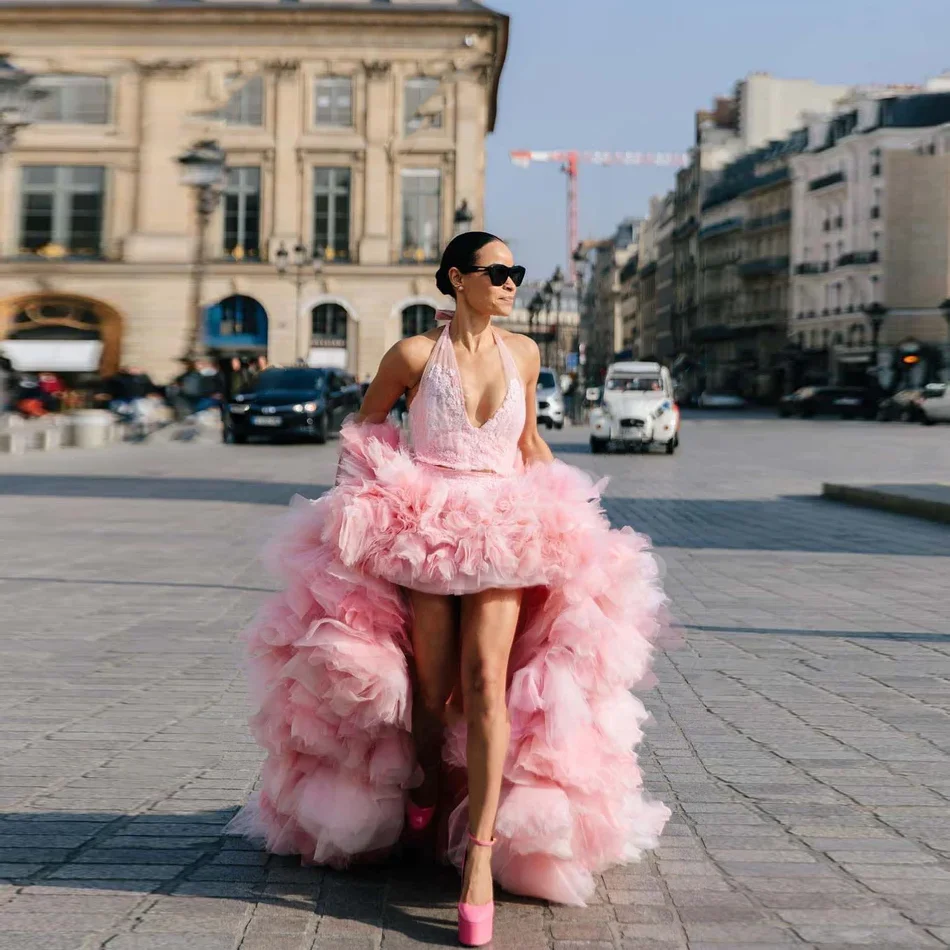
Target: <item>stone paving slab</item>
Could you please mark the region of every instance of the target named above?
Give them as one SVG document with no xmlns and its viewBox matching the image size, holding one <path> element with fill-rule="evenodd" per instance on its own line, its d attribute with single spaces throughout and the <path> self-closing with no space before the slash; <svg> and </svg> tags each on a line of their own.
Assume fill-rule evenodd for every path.
<svg viewBox="0 0 950 950">
<path fill-rule="evenodd" d="M 822 481 L 861 482 L 868 468 L 887 483 L 937 481 L 950 467 L 950 448 L 939 430 L 860 423 L 739 419 L 693 415 L 684 422 L 682 451 L 675 456 L 588 456 L 583 430 L 555 434 L 561 457 L 612 478 L 604 506 L 616 524 L 630 523 L 653 536 L 686 643 L 657 659 L 658 688 L 643 696 L 653 715 L 642 752 L 646 786 L 675 810 L 660 849 L 638 865 L 606 871 L 590 906 L 578 910 L 500 894 L 495 947 L 521 950 L 807 948 L 950 947 L 950 528 L 880 512 L 828 504 L 814 497 Z M 0 461 L 0 511 L 7 543 L 0 557 L 0 950 L 369 950 L 452 946 L 457 876 L 446 869 L 391 864 L 344 874 L 301 866 L 219 833 L 256 783 L 261 754 L 248 735 L 238 632 L 271 585 L 252 560 L 279 506 L 298 490 L 316 494 L 333 479 L 336 448 L 240 446 L 169 442 Z"/>
</svg>

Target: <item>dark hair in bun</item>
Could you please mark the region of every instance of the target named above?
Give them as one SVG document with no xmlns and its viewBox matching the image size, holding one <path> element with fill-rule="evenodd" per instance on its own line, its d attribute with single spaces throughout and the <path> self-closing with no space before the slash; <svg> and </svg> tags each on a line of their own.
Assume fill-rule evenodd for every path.
<svg viewBox="0 0 950 950">
<path fill-rule="evenodd" d="M 455 292 L 449 277 L 449 270 L 454 267 L 463 272 L 474 266 L 477 254 L 484 247 L 493 242 L 502 240 L 491 233 L 480 231 L 469 231 L 458 235 L 447 245 L 443 253 L 440 266 L 436 274 L 436 284 L 438 289 L 442 294 L 455 298 Z"/>
</svg>

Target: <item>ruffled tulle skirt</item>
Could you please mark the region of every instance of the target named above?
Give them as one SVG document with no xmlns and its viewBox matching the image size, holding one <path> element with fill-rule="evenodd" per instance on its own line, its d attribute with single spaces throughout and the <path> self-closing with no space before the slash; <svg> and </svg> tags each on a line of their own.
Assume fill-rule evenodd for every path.
<svg viewBox="0 0 950 950">
<path fill-rule="evenodd" d="M 493 868 L 497 880 L 510 891 L 580 905 L 594 892 L 594 875 L 612 865 L 632 861 L 656 845 L 670 810 L 644 796 L 635 750 L 647 713 L 630 690 L 647 682 L 653 645 L 661 630 L 664 599 L 647 541 L 628 528 L 612 531 L 599 505 L 600 486 L 576 469 L 556 461 L 510 476 L 452 473 L 418 464 L 402 443 L 398 430 L 389 424 L 344 427 L 338 486 L 316 501 L 296 499 L 266 558 L 284 586 L 262 609 L 248 633 L 249 672 L 258 711 L 252 720 L 253 733 L 267 752 L 260 790 L 228 828 L 261 840 L 275 853 L 299 853 L 308 861 L 338 866 L 387 854 L 401 837 L 407 791 L 418 778 L 410 736 L 411 708 L 409 610 L 404 588 L 456 596 L 496 587 L 526 589 L 509 667 L 507 700 L 512 732 L 497 820 Z M 448 827 L 448 856 L 459 866 L 465 845 L 467 799 L 456 802 Z M 462 721 L 447 733 L 444 757 L 450 768 L 465 769 L 465 729 Z"/>
</svg>

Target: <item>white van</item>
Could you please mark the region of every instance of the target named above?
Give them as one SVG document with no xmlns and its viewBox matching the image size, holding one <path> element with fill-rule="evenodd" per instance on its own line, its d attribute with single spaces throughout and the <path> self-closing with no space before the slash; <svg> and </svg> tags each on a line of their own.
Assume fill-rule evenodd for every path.
<svg viewBox="0 0 950 950">
<path fill-rule="evenodd" d="M 591 428 L 590 445 L 592 453 L 598 454 L 609 450 L 611 446 L 644 450 L 655 444 L 663 446 L 667 454 L 673 455 L 679 444 L 680 413 L 674 401 L 672 380 L 668 369 L 658 363 L 646 362 L 619 362 L 610 365 L 607 370 L 601 402 L 591 413 L 590 420 Z"/>
</svg>

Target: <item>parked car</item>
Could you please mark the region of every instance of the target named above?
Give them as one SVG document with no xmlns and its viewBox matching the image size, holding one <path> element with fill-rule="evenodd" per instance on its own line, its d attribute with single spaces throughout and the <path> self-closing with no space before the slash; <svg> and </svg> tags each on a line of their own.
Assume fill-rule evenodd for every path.
<svg viewBox="0 0 950 950">
<path fill-rule="evenodd" d="M 778 414 L 783 417 L 798 415 L 805 419 L 818 415 L 836 415 L 842 418 L 856 418 L 875 419 L 878 409 L 878 402 L 872 390 L 859 387 L 807 386 L 781 398 Z"/>
<path fill-rule="evenodd" d="M 905 389 L 881 400 L 879 404 L 877 418 L 881 421 L 920 421 L 921 417 L 919 409 L 919 402 L 923 391 L 919 389 Z"/>
<path fill-rule="evenodd" d="M 263 371 L 229 403 L 224 430 L 224 441 L 243 445 L 252 436 L 266 438 L 271 441 L 280 437 L 305 437 L 322 445 L 331 433 L 338 432 L 346 416 L 358 410 L 361 402 L 360 387 L 353 376 L 340 370 L 328 368 L 292 367 L 272 367 Z"/>
<path fill-rule="evenodd" d="M 565 406 L 563 393 L 554 371 L 543 367 L 540 371 L 536 391 L 537 413 L 537 420 L 539 424 L 544 424 L 549 428 L 562 429 L 564 425 L 565 411 Z"/>
<path fill-rule="evenodd" d="M 608 451 L 611 446 L 647 450 L 654 444 L 662 446 L 670 456 L 674 453 L 679 444 L 680 413 L 673 399 L 673 388 L 669 370 L 655 362 L 619 362 L 610 365 L 607 370 L 601 403 L 592 410 L 590 417 L 591 430 L 590 441 L 591 452 L 597 454 Z"/>
<path fill-rule="evenodd" d="M 740 395 L 735 393 L 703 391 L 699 396 L 697 402 L 698 408 L 712 408 L 733 409 L 744 408 L 747 404 L 746 400 Z"/>
<path fill-rule="evenodd" d="M 950 422 L 950 384 L 945 383 L 926 385 L 919 402 L 919 410 L 921 414 L 921 421 L 926 425 L 931 425 L 941 422 Z"/>
</svg>

